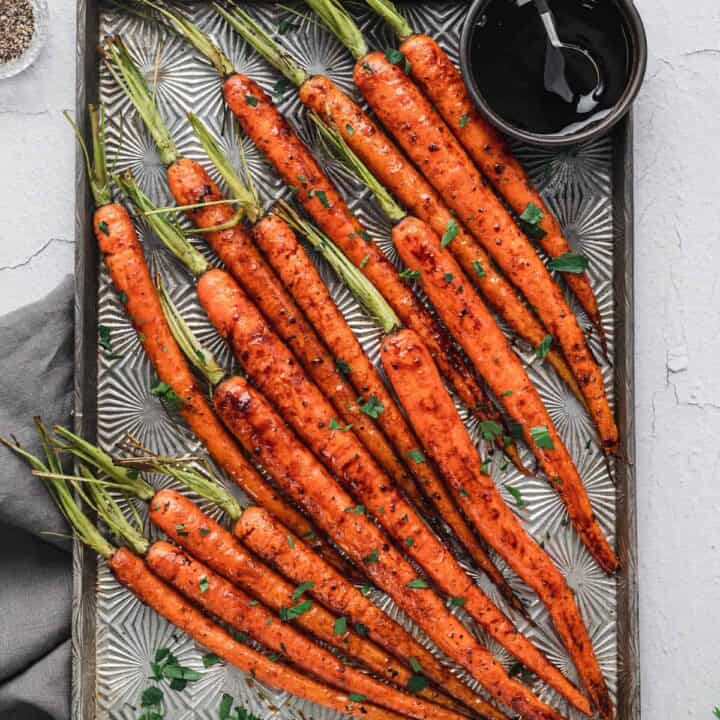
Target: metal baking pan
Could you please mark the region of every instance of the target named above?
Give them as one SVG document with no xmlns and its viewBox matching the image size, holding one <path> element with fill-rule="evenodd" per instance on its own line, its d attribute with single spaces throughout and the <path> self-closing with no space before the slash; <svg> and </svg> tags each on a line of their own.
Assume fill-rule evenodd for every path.
<svg viewBox="0 0 720 720">
<path fill-rule="evenodd" d="M 494 466 L 495 478 L 520 484 L 529 507 L 522 516 L 566 574 L 577 596 L 614 695 L 620 720 L 640 718 L 634 458 L 632 120 L 629 116 L 608 137 L 576 149 L 552 151 L 518 146 L 517 151 L 563 223 L 570 241 L 591 257 L 591 272 L 608 332 L 612 362 L 603 367 L 619 424 L 622 447 L 610 474 L 597 447 L 588 419 L 554 376 L 536 363 L 529 368 L 583 475 L 606 532 L 614 536 L 624 570 L 615 578 L 606 578 L 592 562 L 565 521 L 561 505 L 542 479 L 521 479 Z M 185 428 L 175 427 L 149 392 L 153 374 L 112 290 L 91 230 L 92 204 L 81 154 L 76 155 L 76 324 L 75 429 L 109 449 L 130 429 L 156 451 L 177 453 L 198 450 Z M 108 156 L 118 169 L 133 166 L 143 187 L 158 202 L 169 203 L 163 171 L 140 123 L 99 65 L 96 49 L 100 36 L 119 31 L 148 71 L 155 63 L 161 42 L 158 100 L 183 153 L 204 161 L 184 118 L 189 108 L 220 129 L 223 110 L 219 82 L 205 64 L 177 39 L 158 40 L 163 33 L 112 6 L 77 0 L 77 116 L 84 128 L 87 103 L 103 100 L 116 124 L 109 129 Z M 120 588 L 93 553 L 75 545 L 74 566 L 72 718 L 137 718 L 154 648 L 170 645 L 184 664 L 201 669 L 199 648 Z M 217 664 L 181 693 L 166 692 L 166 718 L 217 718 L 221 693 L 225 690 L 262 718 L 330 717 L 331 713 L 255 684 L 233 669 Z M 189 278 L 147 232 L 140 228 L 151 266 L 162 274 L 174 298 L 204 341 L 209 342 L 226 364 L 232 361 L 197 304 Z M 299 23 L 291 36 L 292 50 L 316 72 L 325 72 L 351 92 L 351 57 L 315 22 Z M 414 26 L 436 37 L 455 58 L 466 4 L 457 0 L 404 4 Z M 271 90 L 278 76 L 221 23 L 208 6 L 185 5 L 202 27 L 209 30 L 238 66 Z M 330 174 L 385 250 L 390 250 L 389 229 L 366 191 L 329 162 Z M 377 359 L 379 335 L 327 269 L 320 267 L 335 296 L 372 357 Z M 529 608 L 538 625 L 527 632 L 573 678 L 573 669 L 537 602 Z M 250 165 L 267 204 L 283 192 L 280 182 L 246 141 Z M 364 6 L 349 4 L 375 48 L 392 44 L 390 32 Z M 315 143 L 293 92 L 283 98 L 281 107 L 309 143 Z M 97 350 L 97 323 L 111 327 L 115 349 L 125 357 L 110 363 Z M 271 3 L 248 4 L 273 27 L 287 11 Z M 540 685 L 535 688 L 572 719 L 579 718 Z M 224 124 L 230 154 L 239 138 L 232 123 Z M 510 581 L 522 598 L 534 600 L 516 577 Z M 533 354 L 517 342 L 519 352 L 529 364 Z M 391 603 L 378 593 L 375 599 L 384 606 Z M 506 653 L 498 654 L 502 662 L 511 663 Z"/>
</svg>

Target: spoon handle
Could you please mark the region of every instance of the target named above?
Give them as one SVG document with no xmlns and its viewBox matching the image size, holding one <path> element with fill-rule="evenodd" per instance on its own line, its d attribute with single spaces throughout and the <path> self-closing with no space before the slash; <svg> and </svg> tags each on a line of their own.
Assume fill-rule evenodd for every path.
<svg viewBox="0 0 720 720">
<path fill-rule="evenodd" d="M 535 4 L 537 8 L 540 13 L 549 13 L 550 9 L 547 0 L 535 0 Z"/>
</svg>

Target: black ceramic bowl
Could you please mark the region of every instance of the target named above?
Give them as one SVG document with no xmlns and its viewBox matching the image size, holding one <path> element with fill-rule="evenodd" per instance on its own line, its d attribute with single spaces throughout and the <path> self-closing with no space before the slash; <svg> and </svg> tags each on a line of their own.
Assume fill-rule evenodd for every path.
<svg viewBox="0 0 720 720">
<path fill-rule="evenodd" d="M 559 147 L 570 146 L 594 139 L 605 134 L 626 115 L 642 84 L 647 64 L 647 40 L 643 24 L 638 12 L 631 0 L 613 0 L 621 12 L 626 28 L 629 45 L 629 69 L 627 82 L 623 93 L 610 112 L 596 123 L 569 134 L 549 134 L 535 133 L 515 126 L 498 115 L 485 99 L 479 87 L 473 71 L 471 45 L 475 26 L 490 3 L 500 0 L 474 0 L 467 14 L 461 35 L 460 48 L 461 69 L 467 86 L 478 109 L 499 129 L 509 136 L 532 144 L 549 147 Z"/>
</svg>

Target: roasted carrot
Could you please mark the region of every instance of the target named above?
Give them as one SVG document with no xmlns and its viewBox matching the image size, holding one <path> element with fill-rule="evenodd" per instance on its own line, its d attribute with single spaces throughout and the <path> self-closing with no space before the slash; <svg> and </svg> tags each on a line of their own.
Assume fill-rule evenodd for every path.
<svg viewBox="0 0 720 720">
<path fill-rule="evenodd" d="M 490 706 L 454 676 L 427 650 L 393 619 L 381 610 L 351 583 L 310 550 L 301 539 L 293 535 L 261 507 L 251 506 L 245 510 L 233 527 L 233 533 L 246 545 L 287 577 L 298 583 L 311 581 L 315 584 L 307 592 L 340 616 L 346 617 L 355 625 L 360 624 L 368 629 L 368 637 L 406 663 L 411 657 L 416 660 L 425 675 L 472 710 L 492 720 L 505 720 L 505 716 Z"/>
<path fill-rule="evenodd" d="M 286 184 L 296 191 L 296 198 L 313 218 L 317 224 L 363 272 L 381 292 L 403 322 L 423 337 L 440 369 L 470 409 L 483 408 L 485 417 L 498 417 L 490 411 L 491 403 L 463 360 L 456 352 L 446 335 L 399 276 L 397 271 L 359 223 L 311 154 L 257 83 L 244 75 L 237 73 L 225 80 L 223 87 L 225 99 L 245 131 L 276 169 Z"/>
<path fill-rule="evenodd" d="M 368 416 L 362 413 L 357 402 L 357 393 L 336 367 L 336 361 L 284 287 L 273 270 L 255 247 L 251 239 L 240 225 L 206 234 L 207 241 L 274 329 L 287 344 L 326 397 L 332 402 L 343 424 L 352 424 L 354 431 L 388 474 L 400 483 L 411 484 L 406 469 L 387 440 Z M 176 202 L 181 206 L 208 203 L 225 198 L 203 167 L 195 161 L 181 157 L 168 168 L 168 183 Z M 231 220 L 235 212 L 227 205 L 202 205 L 187 213 L 199 228 L 221 227 Z"/>
<path fill-rule="evenodd" d="M 496 269 L 483 248 L 454 217 L 435 190 L 364 111 L 328 77 L 316 76 L 304 83 L 299 91 L 302 102 L 334 126 L 347 144 L 359 157 L 373 174 L 397 199 L 407 210 L 426 223 L 441 237 L 455 223 L 457 234 L 449 248 L 472 282 L 511 328 L 535 348 L 540 346 L 547 334 L 545 330 L 521 300 L 514 289 Z M 561 354 L 551 347 L 545 359 L 580 399 L 584 400 L 576 381 Z"/>
<path fill-rule="evenodd" d="M 542 232 L 536 232 L 538 243 L 549 256 L 557 258 L 573 252 L 557 220 L 533 185 L 524 169 L 498 131 L 475 109 L 461 75 L 445 52 L 434 39 L 423 34 L 415 34 L 403 41 L 400 48 L 410 64 L 410 75 L 432 103 L 477 166 L 514 211 L 520 215 L 533 205 L 541 210 L 543 216 L 537 226 Z M 586 272 L 563 272 L 563 277 L 572 290 L 591 321 L 597 329 L 604 344 L 604 333 L 596 297 Z"/>
<path fill-rule="evenodd" d="M 466 611 L 504 647 L 534 672 L 563 691 L 568 681 L 513 625 L 482 590 L 471 580 L 448 549 L 429 528 L 353 435 L 333 426 L 333 410 L 247 300 L 229 275 L 218 269 L 203 275 L 198 285 L 198 295 L 215 327 L 232 342 L 238 360 L 263 393 L 283 414 L 284 419 L 330 471 L 353 493 L 365 512 L 369 512 L 424 570 L 446 595 L 464 597 Z M 227 413 L 223 403 L 224 389 L 240 381 L 235 377 L 216 389 L 215 406 L 224 419 Z M 382 411 L 371 397 L 366 406 L 377 412 Z"/>
<path fill-rule="evenodd" d="M 67 481 L 90 480 L 90 487 L 96 487 L 97 479 L 81 464 L 82 477 L 72 478 L 63 475 L 59 456 L 40 420 L 36 419 L 47 461 L 46 463 L 14 444 L 2 442 L 29 462 L 35 472 L 43 477 L 53 499 L 70 525 L 74 536 L 105 559 L 108 567 L 118 581 L 147 605 L 188 635 L 223 659 L 260 681 L 338 711 L 368 717 L 367 711 L 379 720 L 400 720 L 401 716 L 365 703 L 365 699 L 341 693 L 311 679 L 234 640 L 225 630 L 205 616 L 196 606 L 189 603 L 175 590 L 154 574 L 140 557 L 127 548 L 114 548 L 81 511 Z M 110 501 L 110 506 L 101 500 L 99 510 L 111 528 L 121 535 L 128 529 L 131 545 L 136 546 L 138 540 L 145 551 L 148 542 L 127 519 L 105 490 L 105 498 Z M 74 481 L 76 491 L 84 498 L 89 499 L 84 490 Z"/>
<path fill-rule="evenodd" d="M 118 580 L 144 603 L 199 643 L 226 661 L 259 681 L 339 712 L 357 717 L 381 720 L 399 720 L 400 715 L 371 705 L 353 695 L 352 697 L 318 682 L 236 641 L 219 625 L 215 623 L 154 574 L 141 559 L 125 548 L 118 548 L 108 559 L 108 566 Z"/>
<path fill-rule="evenodd" d="M 90 107 L 93 142 L 93 158 L 86 154 L 91 187 L 97 208 L 93 217 L 94 233 L 116 289 L 125 301 L 125 309 L 135 328 L 142 346 L 162 382 L 166 383 L 182 404 L 180 412 L 190 428 L 228 475 L 252 497 L 300 534 L 312 531 L 312 524 L 286 502 L 259 474 L 246 460 L 237 445 L 216 417 L 200 389 L 166 323 L 132 220 L 122 205 L 113 203 L 105 164 L 103 112 Z"/>
<path fill-rule="evenodd" d="M 382 348 L 383 365 L 395 391 L 419 435 L 428 454 L 435 459 L 454 491 L 458 502 L 489 544 L 536 593 L 548 609 L 559 635 L 567 649 L 591 698 L 604 718 L 612 714 L 612 704 L 586 628 L 574 598 L 563 576 L 545 552 L 525 530 L 503 500 L 492 479 L 484 472 L 476 449 L 419 338 L 412 331 L 404 330 L 387 339 Z M 569 698 L 578 709 L 589 715 L 590 709 L 586 699 L 578 693 L 575 698 Z"/>
<path fill-rule="evenodd" d="M 382 52 L 372 52 L 355 65 L 354 79 L 361 92 L 381 121 L 466 226 L 533 306 L 548 331 L 558 343 L 580 386 L 606 452 L 613 453 L 617 448 L 618 439 L 617 428 L 606 396 L 603 376 L 588 347 L 581 329 L 558 286 L 553 280 L 538 255 L 481 176 L 470 159 L 427 99 L 399 67 L 389 62 Z"/>
<path fill-rule="evenodd" d="M 400 455 L 405 458 L 419 485 L 410 481 L 400 486 L 416 506 L 422 507 L 423 501 L 417 490 L 418 485 L 433 504 L 442 518 L 449 526 L 475 562 L 499 588 L 505 598 L 519 611 L 524 609 L 502 574 L 496 567 L 456 507 L 442 480 L 420 452 L 417 439 L 329 293 L 316 268 L 288 225 L 276 216 L 270 215 L 259 221 L 253 229 L 253 235 L 258 246 L 313 324 L 318 328 L 336 358 L 341 358 L 348 368 L 348 378 L 362 397 L 375 397 L 383 409 L 377 421 Z"/>
<path fill-rule="evenodd" d="M 536 698 L 526 687 L 510 678 L 488 650 L 479 644 L 456 618 L 448 612 L 442 601 L 393 545 L 389 537 L 372 522 L 363 509 L 355 512 L 356 502 L 331 476 L 285 424 L 265 399 L 240 376 L 223 382 L 215 393 L 215 404 L 227 425 L 246 448 L 252 448 L 259 461 L 272 477 L 300 503 L 366 573 L 372 581 L 390 595 L 409 617 L 421 627 L 443 652 L 466 668 L 496 699 L 524 717 L 536 720 L 560 717 L 555 711 Z M 393 517 L 393 523 L 415 531 L 418 541 L 409 544 L 416 557 L 431 553 L 436 576 L 452 571 L 453 561 L 444 550 L 438 556 L 436 544 L 431 540 L 426 544 L 420 521 L 411 521 L 411 515 L 395 519 L 394 505 L 388 505 L 386 514 L 379 513 L 379 518 Z M 452 596 L 469 598 L 477 587 L 466 577 L 460 582 L 452 583 Z M 392 488 L 386 487 L 389 496 Z"/>
<path fill-rule="evenodd" d="M 425 291 L 442 319 L 466 351 L 480 374 L 484 377 L 513 420 L 520 425 L 524 437 L 565 504 L 572 522 L 589 551 L 606 572 L 614 572 L 619 566 L 613 550 L 601 530 L 578 472 L 537 392 L 523 367 L 489 312 L 475 292 L 462 281 L 457 264 L 449 253 L 440 246 L 440 240 L 428 226 L 416 219 L 407 218 L 393 230 L 393 239 L 403 260 L 421 274 Z M 448 273 L 458 278 L 449 283 L 445 279 Z"/>
<path fill-rule="evenodd" d="M 192 501 L 175 491 L 165 489 L 158 492 L 150 503 L 150 519 L 176 543 L 230 582 L 248 592 L 277 613 L 295 604 L 292 597 L 297 588 L 253 555 L 228 531 L 201 511 Z M 337 617 L 315 603 L 310 609 L 293 620 L 299 627 L 351 657 L 355 658 L 381 677 L 404 686 L 410 681 L 411 673 L 404 665 L 396 661 L 372 642 L 352 631 L 335 632 Z M 448 704 L 446 699 L 433 688 L 428 686 L 419 695 L 433 702 Z"/>
<path fill-rule="evenodd" d="M 146 554 L 146 561 L 151 570 L 190 600 L 234 629 L 248 634 L 269 649 L 279 653 L 300 670 L 311 674 L 321 681 L 342 691 L 363 695 L 371 702 L 408 717 L 423 720 L 461 720 L 464 716 L 398 690 L 344 663 L 334 655 L 309 639 L 283 620 L 308 611 L 312 606 L 312 601 L 295 592 L 293 605 L 283 608 L 280 617 L 261 604 L 254 603 L 252 598 L 204 565 L 169 543 L 160 541 L 152 544 Z"/>
</svg>

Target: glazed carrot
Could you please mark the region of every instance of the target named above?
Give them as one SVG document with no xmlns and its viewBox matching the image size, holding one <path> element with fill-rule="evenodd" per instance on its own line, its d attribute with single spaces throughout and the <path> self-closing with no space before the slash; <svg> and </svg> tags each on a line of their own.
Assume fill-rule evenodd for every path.
<svg viewBox="0 0 720 720">
<path fill-rule="evenodd" d="M 296 587 L 253 555 L 227 530 L 206 515 L 190 500 L 181 494 L 165 488 L 156 494 L 150 503 L 150 520 L 178 545 L 232 583 L 257 598 L 277 613 L 295 604 L 292 597 Z M 337 617 L 318 604 L 314 604 L 310 609 L 293 620 L 300 628 L 359 661 L 381 677 L 403 686 L 409 682 L 412 673 L 369 640 L 349 630 L 341 633 L 335 633 Z M 448 704 L 448 700 L 433 687 L 428 687 L 419 694 L 432 702 Z"/>
<path fill-rule="evenodd" d="M 237 73 L 225 80 L 223 87 L 225 99 L 245 131 L 276 169 L 286 184 L 296 191 L 296 198 L 321 228 L 363 272 L 380 291 L 403 322 L 417 332 L 428 346 L 443 375 L 449 380 L 462 399 L 472 409 L 482 407 L 487 418 L 491 406 L 487 397 L 461 358 L 455 351 L 446 335 L 423 307 L 408 285 L 404 284 L 397 271 L 365 231 L 303 143 L 299 139 L 259 85 L 245 75 Z"/>
<path fill-rule="evenodd" d="M 335 711 L 361 718 L 375 718 L 379 720 L 399 720 L 400 716 L 392 712 L 371 705 L 353 695 L 355 699 L 299 673 L 282 663 L 274 662 L 266 656 L 235 640 L 223 629 L 154 574 L 141 559 L 125 548 L 119 548 L 108 559 L 108 566 L 118 580 L 144 603 L 207 649 L 213 652 L 230 664 L 262 682 Z"/>
<path fill-rule="evenodd" d="M 124 207 L 112 201 L 105 163 L 102 113 L 91 107 L 90 114 L 93 132 L 93 159 L 86 155 L 93 194 L 97 208 L 93 218 L 94 233 L 109 270 L 115 288 L 125 300 L 125 309 L 135 328 L 142 346 L 162 382 L 166 383 L 182 404 L 180 412 L 190 428 L 216 461 L 243 490 L 300 534 L 312 531 L 312 524 L 282 498 L 245 459 L 241 451 L 214 414 L 189 368 L 165 321 L 133 223 Z"/>
<path fill-rule="evenodd" d="M 355 66 L 354 79 L 361 92 L 381 121 L 454 211 L 535 309 L 543 323 L 561 348 L 583 392 L 604 449 L 610 453 L 616 451 L 618 440 L 617 429 L 606 395 L 603 377 L 587 346 L 584 336 L 560 289 L 525 236 L 521 233 L 501 203 L 489 189 L 470 159 L 426 98 L 399 67 L 389 62 L 383 53 L 375 52 L 367 55 Z"/>
<path fill-rule="evenodd" d="M 411 619 L 418 624 L 443 652 L 466 668 L 496 699 L 524 717 L 536 720 L 561 717 L 555 711 L 536 698 L 526 687 L 510 678 L 488 650 L 479 644 L 456 618 L 450 614 L 440 599 L 395 547 L 390 540 L 331 476 L 285 424 L 264 398 L 241 377 L 235 377 L 221 384 L 215 395 L 215 404 L 225 423 L 245 446 L 252 449 L 268 473 L 300 503 L 366 573 L 375 584 L 389 594 Z M 393 506 L 388 505 L 386 514 L 379 518 L 393 517 L 395 524 L 414 531 L 418 538 L 411 548 L 422 548 L 421 556 L 431 552 L 436 574 L 452 572 L 453 562 L 446 552 L 436 553 L 436 545 L 431 540 L 426 544 L 419 521 L 412 520 L 411 516 L 394 519 Z M 476 587 L 469 579 L 453 584 L 453 596 L 470 597 Z"/>
<path fill-rule="evenodd" d="M 458 265 L 449 253 L 441 248 L 439 238 L 421 221 L 409 218 L 400 223 L 393 231 L 393 239 L 403 260 L 422 274 L 424 289 L 440 316 L 468 354 L 478 371 L 486 380 L 513 420 L 521 426 L 523 435 L 566 506 L 571 520 L 587 548 L 607 573 L 618 569 L 618 562 L 613 550 L 601 530 L 578 472 L 537 392 L 523 367 L 489 312 L 475 292 L 458 279 L 449 283 L 444 279 L 448 273 L 460 278 Z"/>
<path fill-rule="evenodd" d="M 316 76 L 305 82 L 300 89 L 300 97 L 303 103 L 334 126 L 347 144 L 365 164 L 373 174 L 397 199 L 411 213 L 428 224 L 441 237 L 455 222 L 457 233 L 449 248 L 472 282 L 511 328 L 535 348 L 539 347 L 547 335 L 546 331 L 520 299 L 514 289 L 496 269 L 483 248 L 454 217 L 435 190 L 364 111 L 328 77 Z M 551 347 L 545 359 L 580 399 L 584 399 L 575 379 L 562 356 Z"/>
<path fill-rule="evenodd" d="M 206 233 L 205 238 L 229 271 L 257 306 L 274 329 L 287 344 L 326 397 L 332 402 L 343 424 L 351 424 L 363 443 L 389 475 L 406 486 L 412 484 L 407 472 L 387 440 L 368 416 L 360 412 L 355 390 L 337 369 L 336 361 L 284 287 L 273 270 L 254 246 L 252 240 L 240 225 L 218 231 Z M 213 202 L 225 198 L 201 164 L 187 158 L 181 158 L 168 167 L 168 183 L 178 205 L 182 206 Z M 198 227 L 206 229 L 225 225 L 233 218 L 234 212 L 229 205 L 205 205 L 188 211 L 188 215 Z"/>
<path fill-rule="evenodd" d="M 254 603 L 252 598 L 204 565 L 169 543 L 160 541 L 152 544 L 146 554 L 146 562 L 152 571 L 190 600 L 234 629 L 246 633 L 269 649 L 279 653 L 300 670 L 311 674 L 321 681 L 342 691 L 364 695 L 370 702 L 411 718 L 447 720 L 461 720 L 464 716 L 399 691 L 348 665 L 331 653 L 310 640 L 282 619 L 288 615 L 302 614 L 312 608 L 312 601 L 296 593 L 293 604 L 282 609 L 280 617 L 261 604 Z"/>
<path fill-rule="evenodd" d="M 432 103 L 440 115 L 475 163 L 513 210 L 520 216 L 532 204 L 541 210 L 543 216 L 539 226 L 546 235 L 536 238 L 544 251 L 553 258 L 572 252 L 559 224 L 531 183 L 523 167 L 514 156 L 499 132 L 474 107 L 461 74 L 444 51 L 434 39 L 424 34 L 414 33 L 412 28 L 390 0 L 366 0 L 367 4 L 388 23 L 401 42 L 400 50 L 408 61 L 407 68 L 410 76 Z M 564 273 L 565 278 L 592 322 L 596 325 L 604 343 L 604 335 L 596 298 L 586 273 Z"/>
<path fill-rule="evenodd" d="M 466 685 L 453 676 L 438 660 L 393 619 L 382 611 L 351 583 L 315 554 L 310 551 L 301 539 L 293 535 L 261 507 L 251 506 L 245 510 L 233 527 L 233 533 L 246 545 L 287 577 L 298 583 L 309 581 L 315 583 L 307 592 L 340 616 L 346 617 L 354 624 L 362 623 L 368 630 L 368 637 L 406 663 L 412 657 L 419 663 L 425 675 L 475 712 L 479 712 L 492 720 L 504 720 L 505 716 L 487 704 Z"/>
<path fill-rule="evenodd" d="M 494 550 L 504 557 L 510 566 L 537 594 L 548 609 L 559 635 L 566 647 L 592 700 L 604 718 L 612 714 L 612 704 L 586 628 L 573 595 L 563 576 L 545 552 L 526 531 L 505 503 L 493 481 L 484 471 L 476 449 L 419 338 L 412 331 L 404 330 L 389 338 L 383 345 L 382 354 L 383 365 L 400 401 L 421 438 L 425 449 L 435 460 L 455 492 L 459 504 Z M 575 698 L 569 698 L 576 708 L 589 715 L 590 709 L 586 699 L 578 692 Z"/>
<path fill-rule="evenodd" d="M 537 242 L 548 255 L 556 258 L 573 252 L 557 220 L 532 184 L 527 174 L 500 134 L 474 107 L 460 73 L 434 39 L 422 34 L 416 34 L 403 41 L 400 48 L 410 63 L 410 75 L 434 106 L 478 167 L 515 212 L 520 215 L 530 206 L 534 205 L 542 211 L 539 227 L 545 234 L 537 238 Z M 563 272 L 563 276 L 604 341 L 604 334 L 597 300 L 586 272 L 579 273 Z"/>
<path fill-rule="evenodd" d="M 88 479 L 91 487 L 96 487 L 97 479 L 81 465 L 82 477 L 70 477 L 63 475 L 59 456 L 41 422 L 36 419 L 47 461 L 43 462 L 18 446 L 2 441 L 6 445 L 29 461 L 35 472 L 42 475 L 53 499 L 70 525 L 74 536 L 105 559 L 108 567 L 118 581 L 147 605 L 188 635 L 226 661 L 260 681 L 338 711 L 346 713 L 356 713 L 362 717 L 374 716 L 379 720 L 399 720 L 402 716 L 365 703 L 364 698 L 344 694 L 314 681 L 236 641 L 222 628 L 203 615 L 197 607 L 189 603 L 176 591 L 154 574 L 140 557 L 127 548 L 114 548 L 80 509 L 68 483 L 72 479 L 76 490 L 84 499 L 89 497 L 76 481 Z M 127 519 L 105 490 L 105 497 L 110 500 L 110 506 L 101 501 L 101 514 L 121 536 L 127 528 L 130 537 L 138 539 L 144 550 L 148 542 Z"/>
<path fill-rule="evenodd" d="M 391 536 L 418 563 L 445 594 L 464 597 L 466 611 L 505 648 L 539 676 L 563 691 L 568 681 L 513 625 L 482 590 L 471 580 L 448 549 L 429 528 L 353 435 L 333 426 L 333 410 L 247 300 L 229 275 L 219 270 L 213 270 L 202 277 L 198 285 L 198 295 L 211 320 L 222 336 L 230 338 L 237 358 L 261 391 L 283 414 L 284 419 L 323 463 L 356 497 L 365 512 L 372 514 Z M 227 410 L 224 400 L 228 395 L 223 389 L 241 381 L 234 377 L 218 387 L 215 396 L 215 407 L 228 425 Z M 376 402 L 367 401 L 377 413 L 381 411 Z"/>
<path fill-rule="evenodd" d="M 362 397 L 375 397 L 383 408 L 377 421 L 400 455 L 405 458 L 418 483 L 408 482 L 400 486 L 416 506 L 422 507 L 422 498 L 416 490 L 419 485 L 475 562 L 499 588 L 505 598 L 518 610 L 522 611 L 523 607 L 510 588 L 502 573 L 497 569 L 457 508 L 440 477 L 419 451 L 418 441 L 339 309 L 332 299 L 316 268 L 288 225 L 276 216 L 270 215 L 259 221 L 253 229 L 253 235 L 258 246 L 315 327 L 319 330 L 336 358 L 341 358 L 348 368 L 348 378 Z"/>
</svg>

